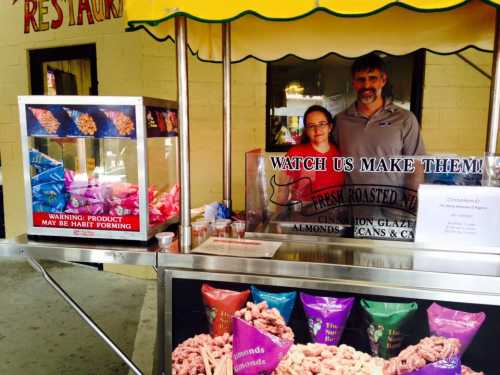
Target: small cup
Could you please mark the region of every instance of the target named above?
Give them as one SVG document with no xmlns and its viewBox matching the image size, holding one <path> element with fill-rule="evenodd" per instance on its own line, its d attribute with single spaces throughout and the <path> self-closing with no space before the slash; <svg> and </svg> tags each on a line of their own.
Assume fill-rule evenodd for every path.
<svg viewBox="0 0 500 375">
<path fill-rule="evenodd" d="M 225 223 L 226 227 L 225 226 L 226 233 L 226 237 L 231 237 L 231 226 L 232 220 L 230 219 L 217 219 L 215 222 L 215 224 L 220 223 Z"/>
<path fill-rule="evenodd" d="M 157 238 L 159 246 L 161 250 L 170 250 L 171 245 L 173 241 L 175 234 L 172 232 L 160 232 L 155 235 L 156 239 Z"/>
<path fill-rule="evenodd" d="M 243 221 L 236 221 L 231 224 L 232 233 L 232 237 L 235 238 L 240 238 L 240 239 L 244 238 L 245 234 L 245 222 Z"/>
<path fill-rule="evenodd" d="M 208 219 L 198 219 L 196 222 L 206 223 L 207 227 L 207 238 L 214 235 L 214 230 L 215 232 L 214 225 L 214 220 Z"/>
<path fill-rule="evenodd" d="M 229 227 L 227 222 L 225 221 L 220 221 L 218 219 L 215 223 L 215 233 L 216 237 L 229 237 L 228 233 L 228 229 Z"/>
<path fill-rule="evenodd" d="M 209 223 L 205 221 L 198 221 L 192 223 L 192 242 L 193 246 L 197 246 L 204 242 L 207 239 L 208 235 L 208 225 Z"/>
</svg>

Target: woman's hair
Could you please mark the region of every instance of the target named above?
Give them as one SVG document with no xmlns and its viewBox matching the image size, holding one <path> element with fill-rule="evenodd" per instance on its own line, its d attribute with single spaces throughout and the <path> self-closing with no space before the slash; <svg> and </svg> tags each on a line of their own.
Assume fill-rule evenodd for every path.
<svg viewBox="0 0 500 375">
<path fill-rule="evenodd" d="M 327 109 L 322 106 L 318 105 L 311 105 L 305 112 L 303 118 L 303 123 L 304 127 L 301 138 L 301 144 L 305 144 L 310 143 L 310 140 L 306 133 L 307 119 L 308 115 L 311 113 L 315 112 L 319 112 L 323 113 L 330 125 L 333 127 L 333 118 L 331 114 Z M 330 143 L 334 143 L 333 139 L 332 132 L 330 132 L 329 137 L 329 141 Z"/>
</svg>

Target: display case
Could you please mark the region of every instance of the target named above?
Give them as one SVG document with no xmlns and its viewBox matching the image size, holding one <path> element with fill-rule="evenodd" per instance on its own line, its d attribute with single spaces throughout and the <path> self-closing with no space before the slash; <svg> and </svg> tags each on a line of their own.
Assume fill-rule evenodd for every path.
<svg viewBox="0 0 500 375">
<path fill-rule="evenodd" d="M 27 235 L 95 238 L 146 241 L 168 224 L 177 221 L 179 209 L 179 194 L 177 164 L 177 106 L 175 102 L 141 97 L 55 96 L 20 96 L 19 101 L 22 141 L 24 184 L 27 213 Z"/>
<path fill-rule="evenodd" d="M 226 344 L 231 344 L 234 351 L 235 336 L 230 340 L 222 338 L 210 339 L 207 335 L 218 317 L 211 310 L 221 310 L 230 314 L 244 306 L 245 300 L 259 302 L 263 298 L 279 310 L 294 334 L 294 344 L 289 351 L 290 355 L 281 361 L 275 374 L 336 373 L 325 371 L 330 365 L 327 355 L 318 357 L 323 350 L 334 352 L 348 350 L 344 344 L 364 354 L 355 353 L 355 361 L 345 361 L 344 374 L 450 374 L 498 374 L 500 363 L 494 342 L 500 331 L 498 316 L 500 303 L 498 272 L 481 265 L 499 265 L 500 256 L 464 252 L 423 249 L 408 243 L 351 239 L 328 244 L 305 239 L 301 242 L 284 242 L 272 259 L 258 259 L 190 254 L 158 253 L 159 277 L 166 295 L 159 311 L 165 316 L 165 373 L 179 374 L 181 368 L 189 370 L 200 362 L 197 357 L 187 355 L 186 347 L 206 346 L 215 353 L 223 352 Z M 432 364 L 437 357 L 429 357 L 424 364 L 421 360 L 411 363 L 397 360 L 409 354 L 413 355 L 416 343 L 428 344 L 431 336 L 457 338 L 460 347 L 457 358 L 445 368 L 435 369 Z M 356 371 L 361 358 L 368 359 L 367 354 L 385 359 L 381 363 L 383 368 L 369 372 Z M 205 298 L 203 283 L 224 291 L 217 292 L 229 300 L 223 302 Z M 322 309 L 320 326 L 312 311 L 306 295 L 323 297 L 314 307 Z M 463 264 L 461 272 L 449 264 L 449 259 L 460 259 Z M 276 321 L 258 325 L 262 330 L 281 326 Z M 417 264 L 420 258 L 433 262 L 433 269 Z M 321 366 L 323 371 L 308 372 L 311 364 Z M 339 306 L 345 298 L 350 300 L 349 310 Z M 316 344 L 308 347 L 310 353 L 304 353 L 301 344 Z M 394 372 L 393 362 L 398 362 L 401 372 Z M 295 357 L 296 362 L 290 367 L 290 356 Z M 473 368 L 476 372 L 461 367 L 458 363 Z M 294 303 L 289 303 L 291 293 L 295 294 Z M 239 301 L 240 305 L 231 304 L 230 299 Z M 206 374 L 203 365 L 197 373 Z M 329 341 L 328 336 L 336 336 L 335 341 Z M 318 333 L 326 332 L 327 336 L 321 337 Z"/>
</svg>

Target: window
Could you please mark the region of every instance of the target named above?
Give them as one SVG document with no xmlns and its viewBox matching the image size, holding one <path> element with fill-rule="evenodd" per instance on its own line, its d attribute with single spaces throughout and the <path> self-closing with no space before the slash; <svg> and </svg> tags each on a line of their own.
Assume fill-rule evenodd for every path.
<svg viewBox="0 0 500 375">
<path fill-rule="evenodd" d="M 96 49 L 94 44 L 72 46 L 29 51 L 31 83 L 31 91 L 33 95 L 98 95 L 98 89 L 96 55 Z"/>
<path fill-rule="evenodd" d="M 351 85 L 351 77 L 350 68 L 353 60 L 331 54 L 323 58 L 312 61 L 305 61 L 292 56 L 268 64 L 267 69 L 266 139 L 266 151 L 286 151 L 292 145 L 300 142 L 303 126 L 302 118 L 303 114 L 308 107 L 315 104 L 321 105 L 328 109 L 333 115 L 347 108 L 355 99 L 355 95 Z M 395 103 L 414 112 L 420 122 L 425 58 L 425 51 L 420 51 L 402 57 L 381 55 L 387 66 L 389 80 L 384 92 L 385 96 L 392 97 Z"/>
<path fill-rule="evenodd" d="M 35 50 L 29 50 L 31 87 L 31 93 L 35 95 L 98 95 L 97 85 L 98 87 L 96 56 L 96 48 L 94 44 L 81 45 Z M 41 139 L 35 139 L 36 147 L 42 152 L 49 152 Z M 61 140 L 61 149 L 65 147 L 74 147 L 73 143 L 67 143 Z M 73 161 L 67 160 L 68 165 L 72 165 Z M 97 151 L 97 144 L 94 149 Z"/>
</svg>

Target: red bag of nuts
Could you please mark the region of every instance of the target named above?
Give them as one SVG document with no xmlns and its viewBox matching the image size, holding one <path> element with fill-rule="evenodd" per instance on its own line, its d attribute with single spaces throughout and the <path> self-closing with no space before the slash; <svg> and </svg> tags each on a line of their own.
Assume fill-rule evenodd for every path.
<svg viewBox="0 0 500 375">
<path fill-rule="evenodd" d="M 241 292 L 214 288 L 207 284 L 203 284 L 201 289 L 209 326 L 210 334 L 213 336 L 220 336 L 226 333 L 232 333 L 232 321 L 231 321 L 233 314 L 244 306 L 250 294 L 250 290 L 246 290 Z"/>
</svg>

